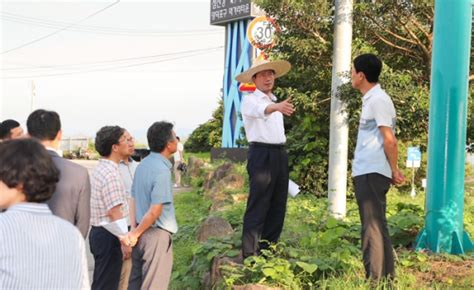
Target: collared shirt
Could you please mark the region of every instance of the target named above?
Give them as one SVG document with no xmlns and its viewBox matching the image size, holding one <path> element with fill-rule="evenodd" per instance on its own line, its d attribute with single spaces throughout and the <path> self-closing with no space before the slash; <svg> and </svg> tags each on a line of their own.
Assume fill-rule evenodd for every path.
<svg viewBox="0 0 474 290">
<path fill-rule="evenodd" d="M 271 97 L 257 89 L 254 93 L 244 96 L 241 107 L 241 111 L 245 129 L 247 140 L 250 142 L 258 142 L 272 144 L 282 144 L 286 142 L 286 138 L 284 130 L 283 115 L 281 112 L 274 112 L 270 114 L 265 114 L 265 110 L 267 106 L 275 103 L 276 98 L 272 93 Z"/>
<path fill-rule="evenodd" d="M 125 188 L 127 196 L 127 197 L 131 197 L 131 189 L 136 169 L 138 165 L 138 162 L 136 162 L 132 159 L 130 158 L 127 165 L 124 161 L 120 161 L 119 165 L 119 169 Z"/>
<path fill-rule="evenodd" d="M 172 165 L 170 161 L 158 153 L 151 152 L 146 158 L 141 161 L 137 168 L 132 188 L 132 197 L 134 198 L 136 207 L 136 218 L 137 222 L 141 221 L 151 206 L 154 205 L 162 204 L 163 208 L 160 216 L 155 222 L 153 226 L 161 228 L 175 234 L 178 229 L 173 202 L 173 196 L 171 174 Z"/>
<path fill-rule="evenodd" d="M 46 204 L 32 203 L 19 203 L 12 206 L 4 213 L 0 213 L 0 289 L 90 289 L 88 270 L 84 239 L 76 228 L 68 222 L 53 215 Z"/>
<path fill-rule="evenodd" d="M 91 182 L 91 225 L 98 226 L 103 222 L 110 222 L 107 212 L 114 207 L 121 204 L 122 206 L 122 213 L 125 218 L 128 218 L 129 211 L 126 196 L 126 191 L 118 168 L 118 164 L 110 160 L 104 159 L 100 159 L 98 164 L 92 173 Z"/>
<path fill-rule="evenodd" d="M 359 126 L 356 149 L 355 151 L 352 169 L 352 176 L 357 176 L 370 173 L 378 173 L 387 177 L 392 178 L 391 168 L 385 153 L 383 144 L 384 140 L 379 128 L 382 126 L 390 127 L 394 132 L 396 123 L 396 112 L 392 101 L 385 91 L 377 84 L 364 95 L 362 101 L 362 109 Z"/>
</svg>

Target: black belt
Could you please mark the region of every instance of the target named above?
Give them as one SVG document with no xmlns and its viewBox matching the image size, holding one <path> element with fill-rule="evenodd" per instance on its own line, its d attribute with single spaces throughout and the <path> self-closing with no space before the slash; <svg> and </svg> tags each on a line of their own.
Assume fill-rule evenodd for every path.
<svg viewBox="0 0 474 290">
<path fill-rule="evenodd" d="M 260 147 L 276 149 L 281 149 L 285 148 L 285 144 L 273 144 L 257 142 L 249 142 L 250 146 L 256 147 Z"/>
</svg>

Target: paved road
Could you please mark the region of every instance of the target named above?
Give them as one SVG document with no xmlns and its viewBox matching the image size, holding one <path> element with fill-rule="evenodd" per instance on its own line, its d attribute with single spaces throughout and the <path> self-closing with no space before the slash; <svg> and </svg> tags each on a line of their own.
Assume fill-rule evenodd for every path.
<svg viewBox="0 0 474 290">
<path fill-rule="evenodd" d="M 86 252 L 88 260 L 89 275 L 91 283 L 92 283 L 92 275 L 94 267 L 94 260 L 92 255 L 90 252 L 89 241 L 87 236 L 86 243 Z M 97 166 L 98 162 L 97 160 L 74 160 L 72 161 L 83 166 L 87 168 L 89 172 L 89 174 L 91 174 L 93 169 Z M 191 189 L 188 187 L 180 187 L 182 188 L 177 188 L 174 190 L 174 194 L 178 194 L 177 193 L 189 191 Z"/>
</svg>

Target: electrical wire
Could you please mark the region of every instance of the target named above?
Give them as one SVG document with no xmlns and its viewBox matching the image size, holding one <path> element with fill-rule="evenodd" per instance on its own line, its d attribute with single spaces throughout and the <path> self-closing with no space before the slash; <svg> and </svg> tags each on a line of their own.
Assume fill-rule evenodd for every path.
<svg viewBox="0 0 474 290">
<path fill-rule="evenodd" d="M 50 37 L 58 33 L 85 21 L 90 18 L 112 7 L 120 2 L 120 0 L 118 0 L 113 3 L 112 3 L 101 9 L 87 16 L 81 20 L 75 23 L 72 23 L 69 25 L 53 32 L 45 35 L 39 38 L 32 40 L 21 45 L 7 50 L 0 53 L 3 54 L 9 53 L 11 52 L 25 47 L 45 39 Z"/>
<path fill-rule="evenodd" d="M 111 32 L 137 33 L 141 33 L 162 34 L 168 34 L 191 33 L 202 33 L 221 32 L 221 30 L 215 29 L 208 29 L 186 30 L 173 30 L 139 29 L 129 28 L 107 27 L 102 26 L 80 25 L 74 25 L 74 29 L 94 30 L 98 31 Z M 71 25 L 71 23 L 66 22 L 56 21 L 33 17 L 20 15 L 12 13 L 6 12 L 0 12 L 0 18 L 3 18 L 7 20 L 16 21 L 23 23 L 36 24 L 40 25 L 42 24 L 49 27 L 62 27 Z"/>
<path fill-rule="evenodd" d="M 63 68 L 68 69 L 74 69 L 74 67 L 89 66 L 95 66 L 107 64 L 111 63 L 111 64 L 124 62 L 128 62 L 137 60 L 148 59 L 170 56 L 186 54 L 197 52 L 207 51 L 217 49 L 223 48 L 223 46 L 212 47 L 206 48 L 189 50 L 170 53 L 158 54 L 145 56 L 124 58 L 118 59 L 97 61 L 91 62 L 76 63 L 72 64 L 47 65 L 33 66 L 35 65 L 28 65 L 28 67 L 12 68 L 2 68 L 1 71 L 11 71 L 34 70 L 38 70 L 59 69 Z"/>
<path fill-rule="evenodd" d="M 2 79 L 16 79 L 37 78 L 68 75 L 88 73 L 92 72 L 105 71 L 115 70 L 119 69 L 139 66 L 158 63 L 165 62 L 187 58 L 194 56 L 201 55 L 218 51 L 216 50 L 207 50 L 209 51 L 195 53 L 193 54 L 183 56 L 179 56 L 166 59 L 163 59 L 152 61 L 140 63 L 116 66 L 108 68 L 104 68 L 85 70 L 72 72 L 56 73 L 51 74 L 33 75 L 26 76 L 10 77 L 2 77 Z"/>
</svg>

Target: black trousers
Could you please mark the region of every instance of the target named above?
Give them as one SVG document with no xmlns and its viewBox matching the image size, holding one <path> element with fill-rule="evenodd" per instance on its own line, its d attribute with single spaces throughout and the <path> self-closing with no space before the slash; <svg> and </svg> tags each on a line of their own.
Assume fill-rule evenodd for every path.
<svg viewBox="0 0 474 290">
<path fill-rule="evenodd" d="M 98 227 L 92 226 L 89 236 L 90 248 L 94 257 L 95 263 L 93 275 L 92 290 L 117 290 L 119 285 L 122 265 L 122 256 L 121 245 L 119 239 L 102 227 Z"/>
<path fill-rule="evenodd" d="M 278 147 L 255 145 L 251 145 L 249 149 L 247 168 L 250 184 L 250 190 L 243 222 L 242 253 L 244 258 L 250 256 L 259 254 L 260 250 L 268 247 L 267 241 L 271 243 L 276 243 L 280 236 L 283 227 L 286 210 L 289 177 L 288 166 L 288 156 L 283 146 Z"/>
<path fill-rule="evenodd" d="M 395 274 L 393 250 L 387 225 L 386 214 L 386 194 L 390 187 L 390 178 L 376 173 L 372 173 L 354 177 L 355 193 L 357 200 L 362 227 L 361 233 L 363 260 L 366 273 L 366 278 L 376 279 L 375 280 L 386 277 L 393 278 Z"/>
</svg>

